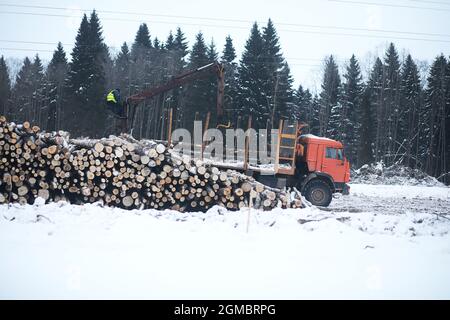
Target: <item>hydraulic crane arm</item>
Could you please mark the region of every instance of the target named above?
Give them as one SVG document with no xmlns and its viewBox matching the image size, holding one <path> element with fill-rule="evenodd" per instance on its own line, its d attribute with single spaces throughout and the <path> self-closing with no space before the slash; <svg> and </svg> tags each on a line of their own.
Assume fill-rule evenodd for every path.
<svg viewBox="0 0 450 320">
<path fill-rule="evenodd" d="M 224 84 L 224 70 L 223 65 L 217 62 L 214 62 L 193 70 L 187 71 L 179 75 L 172 77 L 167 83 L 154 87 L 150 88 L 127 98 L 125 102 L 129 105 L 135 105 L 145 100 L 150 99 L 155 96 L 195 80 L 207 77 L 213 74 L 217 75 L 218 81 L 217 113 L 217 114 L 222 115 Z"/>
<path fill-rule="evenodd" d="M 216 61 L 196 69 L 187 71 L 173 77 L 167 82 L 163 84 L 150 88 L 126 98 L 125 105 L 129 111 L 132 106 L 130 114 L 130 122 L 128 118 L 124 118 L 121 125 L 124 132 L 128 132 L 128 122 L 132 126 L 136 112 L 136 105 L 143 101 L 150 99 L 160 94 L 198 79 L 205 78 L 212 75 L 216 75 L 218 84 L 217 97 L 217 114 L 220 118 L 223 114 L 224 84 L 224 66 Z"/>
</svg>

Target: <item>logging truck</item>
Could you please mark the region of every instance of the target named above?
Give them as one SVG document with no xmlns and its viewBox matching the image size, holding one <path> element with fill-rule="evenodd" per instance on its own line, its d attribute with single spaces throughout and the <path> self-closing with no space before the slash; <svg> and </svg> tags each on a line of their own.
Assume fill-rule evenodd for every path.
<svg viewBox="0 0 450 320">
<path fill-rule="evenodd" d="M 271 151 L 274 156 L 275 160 L 272 166 L 261 166 L 257 165 L 249 159 L 250 136 L 246 137 L 244 150 L 240 150 L 244 155 L 244 160 L 236 163 L 213 163 L 218 167 L 234 169 L 253 177 L 258 181 L 270 187 L 281 189 L 285 187 L 296 187 L 313 205 L 322 206 L 328 206 L 331 202 L 333 193 L 349 194 L 349 188 L 348 183 L 350 179 L 350 164 L 344 153 L 344 147 L 342 143 L 331 139 L 302 133 L 302 129 L 308 125 L 296 121 L 280 120 L 277 137 L 277 141 L 272 142 Z M 125 102 L 128 118 L 124 119 L 121 126 L 128 132 L 133 123 L 136 104 L 192 81 L 213 75 L 217 76 L 217 106 L 216 110 L 217 122 L 216 128 L 230 128 L 230 120 L 227 125 L 220 123 L 224 118 L 223 114 L 224 80 L 224 68 L 220 63 L 214 62 L 197 69 L 185 72 L 170 79 L 167 83 L 142 91 L 127 98 Z M 167 111 L 167 132 L 165 141 L 172 143 L 172 108 Z M 204 133 L 210 126 L 210 112 L 208 112 L 204 121 Z M 245 129 L 253 128 L 250 114 Z M 204 157 L 203 151 L 205 147 L 202 139 L 202 160 Z"/>
</svg>

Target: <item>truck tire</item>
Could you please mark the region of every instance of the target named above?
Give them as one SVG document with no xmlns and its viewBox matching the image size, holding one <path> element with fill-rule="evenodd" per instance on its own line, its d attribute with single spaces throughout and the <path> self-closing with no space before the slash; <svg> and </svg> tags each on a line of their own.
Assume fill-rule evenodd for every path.
<svg viewBox="0 0 450 320">
<path fill-rule="evenodd" d="M 330 186 L 324 181 L 317 179 L 307 182 L 307 185 L 305 186 L 303 194 L 305 195 L 306 199 L 314 205 L 317 206 L 327 207 L 330 203 L 332 199 L 332 192 Z"/>
</svg>

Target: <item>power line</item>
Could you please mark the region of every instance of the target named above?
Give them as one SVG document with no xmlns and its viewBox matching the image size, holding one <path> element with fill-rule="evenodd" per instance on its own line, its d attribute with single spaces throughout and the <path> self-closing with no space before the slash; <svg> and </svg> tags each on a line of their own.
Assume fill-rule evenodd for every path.
<svg viewBox="0 0 450 320">
<path fill-rule="evenodd" d="M 404 8 L 413 9 L 421 9 L 426 10 L 441 11 L 450 11 L 450 9 L 438 8 L 429 7 L 415 6 L 409 5 L 393 4 L 383 3 L 364 1 L 358 1 L 338 0 L 328 0 L 328 1 L 348 4 L 367 5 L 381 6 L 390 7 Z"/>
<path fill-rule="evenodd" d="M 406 37 L 392 36 L 388 36 L 365 34 L 342 33 L 336 32 L 315 31 L 305 30 L 298 30 L 278 29 L 282 32 L 287 32 L 309 34 L 323 35 L 338 36 L 348 36 L 352 37 L 373 38 L 387 40 L 387 39 L 404 40 L 420 41 L 427 42 L 450 43 L 450 40 L 437 39 L 417 38 Z M 1 11 L 0 14 L 17 14 L 37 16 L 45 16 L 58 17 L 71 18 L 75 16 L 54 14 L 41 13 L 19 12 L 9 12 Z M 183 23 L 185 25 L 192 25 L 202 27 L 228 28 L 241 29 L 248 29 L 247 27 L 239 26 L 233 26 L 205 24 L 201 24 Z M 124 21 L 127 22 L 142 22 L 142 20 L 127 19 L 111 18 L 102 18 L 102 20 Z M 161 21 L 151 21 L 151 23 L 173 24 L 173 22 Z M 328 0 L 333 1 L 335 0 Z"/>
<path fill-rule="evenodd" d="M 14 40 L 10 40 L 0 39 L 0 42 L 15 43 L 33 44 L 51 45 L 56 45 L 61 41 L 53 42 L 48 42 L 30 41 Z M 66 46 L 70 46 L 73 44 L 61 43 L 61 44 Z M 89 44 L 88 46 L 90 46 Z"/>
<path fill-rule="evenodd" d="M 39 52 L 55 52 L 52 50 L 36 49 L 26 48 L 22 48 L 4 47 L 0 47 L 0 50 L 11 51 L 18 51 Z M 323 65 L 318 64 L 298 63 L 289 63 L 289 66 L 301 66 L 316 67 L 320 67 Z M 305 60 L 322 61 L 319 59 L 299 58 L 291 58 L 287 59 L 287 58 L 284 60 Z M 252 62 L 258 64 L 262 64 L 266 65 L 271 63 L 262 61 L 260 62 Z"/>
<path fill-rule="evenodd" d="M 0 47 L 0 50 L 16 51 L 24 51 L 41 52 L 53 52 L 53 50 L 36 49 L 17 48 L 12 48 Z"/>
<path fill-rule="evenodd" d="M 450 37 L 450 34 L 430 33 L 418 32 L 404 31 L 385 29 L 358 28 L 354 27 L 330 26 L 309 24 L 287 23 L 279 22 L 277 25 L 291 26 L 296 27 L 304 27 L 326 29 L 335 29 L 357 31 L 392 33 L 426 36 L 445 37 Z M 222 18 L 216 18 L 193 16 L 177 15 L 155 14 L 137 12 L 123 11 L 101 10 L 96 10 L 96 12 L 111 14 L 134 15 L 143 16 L 166 17 L 164 18 L 188 19 L 212 21 L 220 21 L 240 23 L 252 23 L 255 21 L 249 20 Z M 0 4 L 0 6 L 15 7 L 27 8 L 74 11 L 87 12 L 92 11 L 85 9 L 74 9 L 66 7 L 43 6 L 31 5 L 3 4 Z M 123 19 L 123 21 L 137 21 L 135 20 L 131 20 Z M 52 15 L 53 16 L 62 16 L 64 15 Z M 73 16 L 63 16 L 65 17 L 71 17 Z M 109 18 L 106 20 L 114 20 Z M 248 27 L 240 27 L 244 29 Z M 122 19 L 118 20 L 122 22 Z M 172 23 L 171 21 L 166 23 Z M 198 23 L 193 25 L 199 25 Z"/>
<path fill-rule="evenodd" d="M 435 4 L 450 5 L 450 3 L 449 2 L 439 1 L 431 1 L 415 0 L 409 0 L 407 1 L 414 2 L 415 2 L 427 4 Z"/>
<path fill-rule="evenodd" d="M 13 43 L 33 44 L 51 45 L 55 45 L 59 43 L 61 41 L 53 42 L 46 42 L 34 41 L 14 40 L 10 40 L 0 39 L 0 42 Z M 293 57 L 291 58 L 286 58 L 284 59 L 291 60 L 298 60 L 317 61 L 323 61 L 323 59 L 313 58 L 305 58 L 297 57 Z M 67 46 L 71 46 L 74 44 L 62 43 L 61 42 L 62 45 Z M 91 45 L 82 45 L 85 46 L 93 46 Z"/>
</svg>

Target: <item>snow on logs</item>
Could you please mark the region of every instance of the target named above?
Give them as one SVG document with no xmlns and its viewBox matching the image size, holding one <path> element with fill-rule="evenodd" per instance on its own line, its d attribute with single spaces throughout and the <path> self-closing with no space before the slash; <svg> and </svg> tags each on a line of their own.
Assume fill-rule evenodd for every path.
<svg viewBox="0 0 450 320">
<path fill-rule="evenodd" d="M 149 140 L 137 140 L 128 135 L 112 136 L 98 140 L 86 139 L 69 139 L 69 134 L 62 131 L 47 133 L 27 122 L 20 124 L 8 123 L 4 117 L 0 116 L 0 203 L 18 202 L 22 204 L 33 203 L 37 196 L 49 201 L 65 200 L 75 204 L 102 202 L 106 205 L 130 209 L 139 208 L 172 209 L 182 211 L 204 211 L 216 204 L 234 210 L 249 206 L 251 197 L 253 207 L 268 210 L 277 207 L 302 207 L 301 197 L 262 185 L 252 178 L 231 170 L 224 171 L 212 165 L 186 157 L 181 157 L 170 150 L 166 145 Z"/>
</svg>

